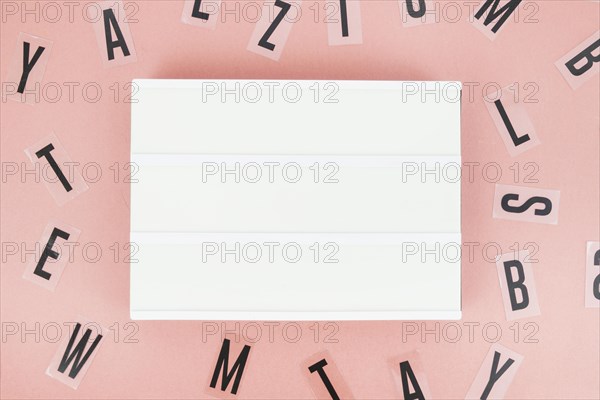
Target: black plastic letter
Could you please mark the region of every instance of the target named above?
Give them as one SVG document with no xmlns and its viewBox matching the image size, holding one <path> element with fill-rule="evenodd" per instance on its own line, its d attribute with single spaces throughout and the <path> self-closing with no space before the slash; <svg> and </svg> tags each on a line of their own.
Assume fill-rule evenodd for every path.
<svg viewBox="0 0 600 400">
<path fill-rule="evenodd" d="M 426 400 L 412 369 L 408 361 L 400 362 L 400 368 L 404 399 L 407 400 Z M 413 393 L 410 392 L 409 383 L 409 379 L 414 391 Z"/>
<path fill-rule="evenodd" d="M 207 21 L 209 18 L 209 14 L 200 11 L 202 0 L 194 0 L 194 4 L 192 13 L 192 17 L 197 18 L 199 18 Z"/>
<path fill-rule="evenodd" d="M 66 191 L 69 192 L 72 190 L 72 187 L 56 162 L 55 158 L 51 155 L 51 151 L 54 150 L 54 146 L 51 143 L 46 146 L 35 153 L 38 158 L 45 157 L 53 170 L 62 184 Z"/>
<path fill-rule="evenodd" d="M 103 10 L 104 25 L 107 50 L 108 57 L 109 61 L 114 59 L 114 49 L 118 47 L 122 49 L 124 56 L 129 56 L 130 52 L 121 30 L 112 9 L 108 7 L 108 9 Z M 117 40 L 115 41 L 112 40 L 111 25 L 114 30 Z"/>
<path fill-rule="evenodd" d="M 347 4 L 346 0 L 339 0 L 340 8 L 341 25 L 342 29 L 342 36 L 344 37 L 348 37 L 349 35 L 348 21 L 347 8 Z"/>
<path fill-rule="evenodd" d="M 486 386 L 481 396 L 480 395 L 480 400 L 487 400 L 488 397 L 496 381 L 507 371 L 509 367 L 513 364 L 514 360 L 509 358 L 502 367 L 499 371 L 498 368 L 500 357 L 500 353 L 494 351 L 494 355 L 492 369 L 490 373 L 490 377 Z"/>
<path fill-rule="evenodd" d="M 37 48 L 35 53 L 31 60 L 29 60 L 30 48 L 30 42 L 23 42 L 23 70 L 17 91 L 19 93 L 24 93 L 28 77 L 31 71 L 41 56 L 45 48 L 41 46 Z"/>
<path fill-rule="evenodd" d="M 70 234 L 61 230 L 57 228 L 53 228 L 53 230 L 47 243 L 42 253 L 34 271 L 34 274 L 39 276 L 47 280 L 50 280 L 51 274 L 43 270 L 45 264 L 48 257 L 50 257 L 54 259 L 58 259 L 59 254 L 52 249 L 54 245 L 56 238 L 60 237 L 66 240 L 70 237 Z"/>
<path fill-rule="evenodd" d="M 222 347 L 220 351 L 214 373 L 209 386 L 215 389 L 219 378 L 219 373 L 223 370 L 222 375 L 221 390 L 226 391 L 228 385 L 235 375 L 235 379 L 230 392 L 235 395 L 237 393 L 242 376 L 251 348 L 251 347 L 246 344 L 232 367 L 231 371 L 228 371 L 228 364 L 230 347 L 230 343 L 229 339 L 224 339 Z"/>
<path fill-rule="evenodd" d="M 485 2 L 475 15 L 475 18 L 480 19 L 487 10 L 491 5 L 491 10 L 487 15 L 484 21 L 484 26 L 488 25 L 499 17 L 501 17 L 492 28 L 492 32 L 496 33 L 505 22 L 515 10 L 521 2 L 523 0 L 510 0 L 498 10 L 498 6 L 501 0 L 486 0 Z"/>
<path fill-rule="evenodd" d="M 594 63 L 600 61 L 600 52 L 596 57 L 591 53 L 599 48 L 600 48 L 600 39 L 599 39 L 574 57 L 565 64 L 569 71 L 575 76 L 579 76 L 583 74 L 588 71 L 592 67 Z M 579 68 L 576 68 L 576 64 L 582 60 L 585 59 L 586 63 Z"/>
<path fill-rule="evenodd" d="M 406 0 L 407 10 L 410 16 L 414 18 L 420 18 L 425 15 L 426 11 L 426 7 L 425 0 L 418 0 L 419 5 L 419 9 L 415 12 L 413 1 L 415 0 Z"/>
<path fill-rule="evenodd" d="M 501 117 L 504 124 L 508 131 L 512 141 L 515 147 L 525 143 L 530 140 L 530 136 L 526 134 L 519 137 L 516 132 L 500 100 L 496 100 L 494 103 Z"/>
<path fill-rule="evenodd" d="M 521 262 L 517 260 L 512 260 L 504 262 L 504 267 L 508 290 L 510 295 L 511 307 L 513 311 L 524 309 L 529 305 L 529 299 L 527 287 L 524 285 L 525 277 L 523 266 Z M 512 277 L 511 268 L 516 268 L 518 279 L 513 281 Z M 519 289 L 522 295 L 522 301 L 518 302 L 516 298 L 516 290 Z"/>
<path fill-rule="evenodd" d="M 501 205 L 502 209 L 508 212 L 513 213 L 522 213 L 528 210 L 532 206 L 537 203 L 542 203 L 545 207 L 542 209 L 536 209 L 534 212 L 535 215 L 544 216 L 550 214 L 552 207 L 552 202 L 548 198 L 539 196 L 535 196 L 528 199 L 523 205 L 519 206 L 512 206 L 507 203 L 512 200 L 518 201 L 519 195 L 515 193 L 507 193 L 502 197 L 501 201 Z"/>
<path fill-rule="evenodd" d="M 327 390 L 332 399 L 333 400 L 340 400 L 340 398 L 336 392 L 332 384 L 324 370 L 324 368 L 327 364 L 326 360 L 323 359 L 308 367 L 309 371 L 313 374 L 316 370 Z"/>
<path fill-rule="evenodd" d="M 280 0 L 276 0 L 274 5 L 281 8 L 281 10 L 275 18 L 260 40 L 258 45 L 268 50 L 272 51 L 275 49 L 275 45 L 269 42 L 268 41 L 271 36 L 274 32 L 277 27 L 281 22 L 291 7 L 290 4 Z"/>
<path fill-rule="evenodd" d="M 74 379 L 85 364 L 99 343 L 103 336 L 100 333 L 96 338 L 82 359 L 81 357 L 89 340 L 92 331 L 88 328 L 78 343 L 72 353 L 71 352 L 75 339 L 82 324 L 77 323 L 71 336 L 66 350 L 63 356 L 58 369 L 59 372 L 64 373 L 69 364 L 75 359 L 68 375 L 69 377 Z"/>
<path fill-rule="evenodd" d="M 593 284 L 593 294 L 596 299 L 600 300 L 600 274 L 594 279 Z M 600 250 L 599 250 L 595 253 L 594 258 L 594 265 L 596 266 L 600 266 Z"/>
</svg>

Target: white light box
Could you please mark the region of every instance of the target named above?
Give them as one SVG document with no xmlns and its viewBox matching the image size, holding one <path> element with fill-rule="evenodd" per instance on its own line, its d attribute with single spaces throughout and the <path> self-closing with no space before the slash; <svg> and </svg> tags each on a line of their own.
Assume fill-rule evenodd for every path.
<svg viewBox="0 0 600 400">
<path fill-rule="evenodd" d="M 132 106 L 131 159 L 133 167 L 131 190 L 131 240 L 136 250 L 131 263 L 131 319 L 262 320 L 380 320 L 461 319 L 460 110 L 461 84 L 457 82 L 181 80 L 134 80 Z"/>
</svg>

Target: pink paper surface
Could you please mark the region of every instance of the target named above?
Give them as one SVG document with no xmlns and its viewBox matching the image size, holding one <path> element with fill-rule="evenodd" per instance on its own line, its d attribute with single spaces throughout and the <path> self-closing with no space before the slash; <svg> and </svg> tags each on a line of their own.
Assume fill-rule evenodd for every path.
<svg viewBox="0 0 600 400">
<path fill-rule="evenodd" d="M 599 171 L 598 74 L 573 91 L 553 64 L 598 29 L 598 1 L 551 1 L 523 4 L 518 22 L 508 21 L 492 43 L 468 21 L 468 6 L 461 4 L 461 19 L 404 29 L 396 1 L 362 1 L 363 45 L 330 47 L 322 12 L 318 24 L 314 18 L 315 1 L 303 0 L 301 19 L 292 28 L 278 63 L 245 50 L 257 24 L 251 3 L 222 2 L 218 28 L 212 31 L 181 23 L 183 1 L 125 1 L 138 62 L 104 69 L 93 29 L 82 16 L 85 3 L 73 6 L 72 23 L 62 1 L 62 18 L 55 23 L 42 16 L 44 2 L 39 4 L 38 23 L 34 14 L 22 15 L 21 2 L 3 2 L 0 42 L 0 77 L 4 83 L 15 57 L 15 46 L 21 31 L 54 42 L 41 84 L 40 102 L 30 105 L 3 99 L 0 108 L 2 177 L 0 223 L 3 248 L 0 285 L 0 315 L 3 333 L 0 355 L 0 397 L 16 399 L 205 399 L 207 380 L 214 370 L 214 358 L 221 344 L 221 321 L 215 321 L 218 333 L 207 335 L 215 326 L 202 321 L 130 321 L 129 316 L 129 200 L 130 81 L 135 78 L 156 78 L 462 80 L 462 162 L 474 163 L 472 179 L 462 180 L 462 239 L 473 251 L 462 254 L 462 321 L 297 322 L 270 326 L 268 321 L 256 321 L 262 330 L 240 389 L 239 399 L 313 399 L 314 393 L 298 365 L 308 357 L 326 348 L 335 358 L 335 363 L 357 399 L 395 399 L 398 393 L 387 364 L 390 357 L 418 349 L 435 399 L 464 399 L 499 329 L 501 344 L 526 357 L 506 393 L 508 399 L 591 399 L 599 397 L 600 318 L 597 308 L 584 308 L 586 242 L 599 240 Z M 72 160 L 83 166 L 96 162 L 103 172 L 95 183 L 81 170 L 91 188 L 59 208 L 43 183 L 32 174 L 23 174 L 24 168 L 33 168 L 23 150 L 52 131 L 56 132 Z M 75 391 L 44 374 L 58 347 L 52 331 L 79 313 L 102 322 L 109 332 L 83 382 Z M 54 293 L 21 278 L 28 259 L 23 252 L 32 251 L 50 220 L 67 221 L 81 230 L 80 242 L 97 244 L 102 251 L 100 257 L 75 251 L 75 262 L 66 268 Z M 537 260 L 535 277 L 542 315 L 530 320 L 506 321 L 494 257 L 511 251 L 515 241 L 522 250 L 528 242 Z M 483 87 L 504 88 L 515 83 L 520 95 L 539 100 L 526 106 L 528 114 L 543 143 L 514 158 L 509 155 L 484 105 Z M 559 225 L 535 224 L 491 218 L 495 183 L 555 189 L 561 192 Z M 255 326 L 237 320 L 241 336 L 255 337 Z M 404 343 L 403 336 L 410 327 L 419 330 Z M 55 102 L 53 91 L 58 86 L 62 90 Z M 227 321 L 227 329 L 235 330 L 234 321 Z"/>
</svg>

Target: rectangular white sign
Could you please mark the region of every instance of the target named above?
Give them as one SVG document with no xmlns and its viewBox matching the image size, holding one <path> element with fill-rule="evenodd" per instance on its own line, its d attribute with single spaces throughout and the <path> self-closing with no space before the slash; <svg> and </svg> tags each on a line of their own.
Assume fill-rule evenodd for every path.
<svg viewBox="0 0 600 400">
<path fill-rule="evenodd" d="M 131 318 L 136 319 L 242 319 L 251 320 L 460 319 L 460 173 L 460 82 L 157 80 L 136 80 L 133 84 L 131 159 L 134 171 L 131 187 L 131 240 L 136 250 L 131 263 Z"/>
</svg>

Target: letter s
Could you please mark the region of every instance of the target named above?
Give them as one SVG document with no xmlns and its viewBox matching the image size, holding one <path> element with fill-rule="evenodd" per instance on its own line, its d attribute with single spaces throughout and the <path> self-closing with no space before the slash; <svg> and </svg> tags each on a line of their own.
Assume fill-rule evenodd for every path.
<svg viewBox="0 0 600 400">
<path fill-rule="evenodd" d="M 512 213 L 522 213 L 528 210 L 532 206 L 537 203 L 542 203 L 546 208 L 535 210 L 535 215 L 544 216 L 550 214 L 552 207 L 552 203 L 549 199 L 545 197 L 535 196 L 528 199 L 525 203 L 520 206 L 514 206 L 508 205 L 509 201 L 513 200 L 517 201 L 519 199 L 519 195 L 514 193 L 508 193 L 503 196 L 501 202 L 501 207 L 506 211 Z"/>
</svg>

